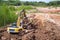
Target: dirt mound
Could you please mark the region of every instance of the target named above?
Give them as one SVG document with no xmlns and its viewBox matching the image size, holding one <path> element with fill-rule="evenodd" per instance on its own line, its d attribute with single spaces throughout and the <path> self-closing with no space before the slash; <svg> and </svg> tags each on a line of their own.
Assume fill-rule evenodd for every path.
<svg viewBox="0 0 60 40">
<path fill-rule="evenodd" d="M 51 20 L 53 20 L 51 15 L 49 16 L 50 15 L 37 14 L 29 14 L 31 15 L 28 17 L 33 19 L 33 23 L 35 26 L 37 28 L 29 32 L 22 35 L 18 34 L 10 34 L 6 32 L 8 31 L 4 30 L 3 32 L 0 32 L 0 40 L 60 40 L 60 30 L 57 28 L 60 27 L 60 26 L 59 26 L 55 23 L 55 19 L 54 21 Z M 46 17 L 47 17 L 47 18 L 46 19 Z M 54 18 L 54 17 L 53 16 L 53 18 Z M 56 18 L 56 17 L 55 16 L 55 18 Z M 2 29 L 1 28 L 1 30 L 2 30 Z M 22 33 L 23 33 L 23 32 L 22 31 Z"/>
<path fill-rule="evenodd" d="M 37 29 L 35 31 L 23 36 L 23 40 L 60 40 L 60 37 L 59 39 L 60 35 L 60 29 L 59 31 L 57 27 L 59 26 L 57 24 L 50 20 L 46 20 L 45 17 L 46 16 L 40 15 L 31 14 L 36 16 L 33 18 L 35 22 L 37 24 L 36 28 L 37 26 Z M 36 19 L 34 19 L 34 18 L 35 18 Z M 43 18 L 43 19 L 42 20 L 42 18 Z"/>
</svg>

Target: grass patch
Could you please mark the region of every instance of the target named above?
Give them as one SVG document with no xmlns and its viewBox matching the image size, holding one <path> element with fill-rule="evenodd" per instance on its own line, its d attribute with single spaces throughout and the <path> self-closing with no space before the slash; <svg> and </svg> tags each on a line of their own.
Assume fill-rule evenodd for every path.
<svg viewBox="0 0 60 40">
<path fill-rule="evenodd" d="M 4 4 L 5 5 L 0 6 L 0 26 L 6 26 L 4 25 L 9 24 L 15 22 L 16 20 L 17 15 L 15 13 L 15 8 L 12 6 L 10 7 Z"/>
<path fill-rule="evenodd" d="M 28 10 L 33 9 L 32 6 L 27 6 L 23 5 L 18 8 L 16 9 L 19 11 L 23 9 Z"/>
</svg>

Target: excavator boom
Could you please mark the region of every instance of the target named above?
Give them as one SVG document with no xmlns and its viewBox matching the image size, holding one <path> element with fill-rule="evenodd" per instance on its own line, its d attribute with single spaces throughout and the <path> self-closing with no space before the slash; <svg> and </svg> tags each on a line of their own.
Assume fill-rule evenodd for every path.
<svg viewBox="0 0 60 40">
<path fill-rule="evenodd" d="M 20 27 L 21 24 L 20 23 L 25 16 L 26 18 L 25 10 L 23 9 L 18 15 L 17 26 L 18 27 Z"/>
</svg>

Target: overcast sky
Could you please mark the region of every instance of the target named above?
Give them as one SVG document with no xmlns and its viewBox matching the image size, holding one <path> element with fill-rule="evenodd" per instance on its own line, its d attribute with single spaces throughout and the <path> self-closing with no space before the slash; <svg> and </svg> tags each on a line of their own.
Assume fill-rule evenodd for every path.
<svg viewBox="0 0 60 40">
<path fill-rule="evenodd" d="M 37 2 L 41 1 L 46 2 L 50 2 L 52 0 L 20 0 L 23 1 L 37 1 Z"/>
</svg>

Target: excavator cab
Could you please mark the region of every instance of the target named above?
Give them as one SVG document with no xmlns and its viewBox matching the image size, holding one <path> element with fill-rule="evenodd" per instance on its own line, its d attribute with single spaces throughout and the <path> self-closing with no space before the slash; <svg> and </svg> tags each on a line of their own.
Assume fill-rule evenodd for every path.
<svg viewBox="0 0 60 40">
<path fill-rule="evenodd" d="M 24 29 L 22 27 L 18 27 L 17 28 L 16 23 L 12 23 L 14 24 L 10 24 L 12 25 L 8 27 L 7 30 L 8 33 L 19 33 L 21 29 L 22 30 Z"/>
</svg>

